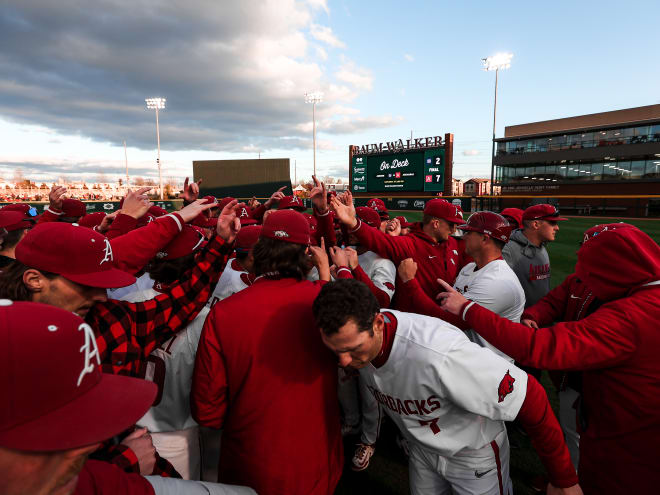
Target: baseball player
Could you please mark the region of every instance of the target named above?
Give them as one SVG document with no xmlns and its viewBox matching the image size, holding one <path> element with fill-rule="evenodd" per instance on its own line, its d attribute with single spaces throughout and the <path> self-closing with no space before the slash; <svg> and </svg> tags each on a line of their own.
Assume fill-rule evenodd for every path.
<svg viewBox="0 0 660 495">
<path fill-rule="evenodd" d="M 236 257 L 231 259 L 228 263 L 219 280 L 207 305 L 210 308 L 217 302 L 226 298 L 252 285 L 254 278 L 253 274 L 254 268 L 254 261 L 252 249 L 258 240 L 261 232 L 261 226 L 251 225 L 241 228 L 236 237 L 235 246 Z"/>
<path fill-rule="evenodd" d="M 28 221 L 24 215 L 18 211 L 0 211 L 0 271 L 15 260 L 15 248 L 18 243 L 32 226 L 32 222 Z"/>
<path fill-rule="evenodd" d="M 511 226 L 502 216 L 492 212 L 483 211 L 472 214 L 466 224 L 459 226 L 466 233 L 464 237 L 466 253 L 475 260 L 462 268 L 454 284 L 454 288 L 466 297 L 478 302 L 503 317 L 519 323 L 525 304 L 525 296 L 520 283 L 514 272 L 502 258 L 502 249 L 509 237 Z M 491 350 L 502 357 L 512 362 L 511 358 L 489 343 L 478 334 L 467 327 L 464 321 L 445 311 L 423 292 L 415 279 L 416 266 L 412 259 L 403 260 L 399 268 L 399 276 L 403 283 L 399 288 L 401 305 L 409 311 L 443 319 L 456 326 L 465 330 L 470 340 Z"/>
<path fill-rule="evenodd" d="M 458 208 L 441 199 L 435 199 L 428 201 L 425 207 L 423 221 L 414 225 L 409 235 L 393 237 L 367 225 L 356 216 L 351 194 L 348 192 L 343 195 L 343 201 L 332 197 L 331 204 L 339 220 L 348 227 L 348 233 L 355 235 L 361 245 L 398 265 L 403 259 L 412 258 L 418 265 L 418 277 L 420 286 L 429 297 L 434 297 L 438 290 L 438 280 L 443 273 L 453 282 L 460 269 L 466 262 L 460 242 L 451 236 L 457 225 L 462 224 L 463 220 Z M 394 307 L 398 306 L 395 298 Z"/>
<path fill-rule="evenodd" d="M 603 304 L 594 312 L 578 321 L 560 322 L 546 328 L 535 329 L 503 319 L 465 298 L 445 284 L 445 292 L 440 295 L 447 310 L 464 318 L 468 324 L 490 342 L 523 364 L 553 370 L 582 370 L 583 402 L 581 409 L 581 423 L 579 473 L 586 494 L 604 494 L 654 493 L 660 485 L 660 472 L 657 468 L 657 445 L 660 441 L 660 362 L 657 358 L 660 347 L 660 335 L 656 328 L 660 315 L 660 247 L 648 236 L 635 227 L 614 224 L 584 242 L 579 250 L 575 273 Z"/>
<path fill-rule="evenodd" d="M 512 226 L 514 230 L 523 228 L 523 222 L 522 220 L 524 212 L 518 208 L 505 208 L 500 213 Z"/>
<path fill-rule="evenodd" d="M 325 285 L 314 303 L 313 310 L 324 344 L 338 356 L 340 365 L 359 369 L 370 391 L 407 439 L 410 446 L 410 486 L 412 495 L 458 493 L 511 494 L 509 474 L 509 448 L 504 422 L 519 418 L 526 428 L 551 477 L 550 493 L 581 493 L 559 426 L 551 410 L 543 388 L 521 370 L 492 352 L 469 341 L 462 331 L 440 320 L 420 315 L 379 309 L 377 301 L 364 284 L 354 280 L 340 280 Z"/>
<path fill-rule="evenodd" d="M 381 221 L 378 229 L 385 233 L 388 221 L 389 222 L 390 218 L 388 210 L 382 200 L 378 198 L 371 198 L 367 203 L 367 207 L 371 208 L 376 211 L 379 215 Z"/>
</svg>

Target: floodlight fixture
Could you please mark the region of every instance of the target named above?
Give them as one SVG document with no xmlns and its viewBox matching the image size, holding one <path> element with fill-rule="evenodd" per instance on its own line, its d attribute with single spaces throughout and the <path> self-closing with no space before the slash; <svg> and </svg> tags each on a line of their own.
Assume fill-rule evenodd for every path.
<svg viewBox="0 0 660 495">
<path fill-rule="evenodd" d="M 165 109 L 166 98 L 160 97 L 154 97 L 150 98 L 146 98 L 145 101 L 148 109 L 155 109 L 156 115 L 156 123 L 157 145 L 157 162 L 159 177 L 159 195 L 161 200 L 163 200 L 163 187 L 162 172 L 160 156 L 160 148 L 159 125 L 159 110 Z"/>
</svg>

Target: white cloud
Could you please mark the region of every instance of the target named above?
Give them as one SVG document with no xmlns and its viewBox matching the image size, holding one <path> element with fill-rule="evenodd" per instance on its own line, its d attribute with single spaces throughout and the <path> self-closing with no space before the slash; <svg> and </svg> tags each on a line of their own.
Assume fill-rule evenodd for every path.
<svg viewBox="0 0 660 495">
<path fill-rule="evenodd" d="M 316 55 L 320 60 L 325 61 L 328 59 L 328 55 L 326 51 L 326 50 L 321 47 L 316 47 Z"/>
<path fill-rule="evenodd" d="M 478 150 L 465 150 L 461 153 L 465 156 L 476 156 L 480 154 L 480 151 Z"/>
<path fill-rule="evenodd" d="M 368 69 L 356 66 L 354 62 L 348 61 L 334 74 L 337 79 L 352 85 L 358 89 L 368 91 L 372 89 L 373 81 L 373 77 L 371 73 Z"/>
<path fill-rule="evenodd" d="M 312 24 L 310 27 L 310 32 L 311 36 L 317 40 L 325 43 L 332 47 L 339 48 L 346 48 L 345 43 L 338 39 L 333 33 L 331 27 L 324 26 L 317 24 Z"/>
<path fill-rule="evenodd" d="M 408 61 L 409 62 L 413 62 L 415 60 L 413 56 L 414 55 L 408 54 L 404 54 L 404 59 Z"/>
</svg>

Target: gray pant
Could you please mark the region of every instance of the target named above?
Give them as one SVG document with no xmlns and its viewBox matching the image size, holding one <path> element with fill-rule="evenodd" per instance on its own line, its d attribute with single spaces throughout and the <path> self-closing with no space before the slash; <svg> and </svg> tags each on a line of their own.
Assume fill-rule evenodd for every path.
<svg viewBox="0 0 660 495">
<path fill-rule="evenodd" d="M 252 495 L 256 495 L 255 491 L 248 487 L 207 482 L 196 481 L 162 477 L 158 476 L 146 476 L 147 481 L 153 486 L 156 495 Z"/>
</svg>

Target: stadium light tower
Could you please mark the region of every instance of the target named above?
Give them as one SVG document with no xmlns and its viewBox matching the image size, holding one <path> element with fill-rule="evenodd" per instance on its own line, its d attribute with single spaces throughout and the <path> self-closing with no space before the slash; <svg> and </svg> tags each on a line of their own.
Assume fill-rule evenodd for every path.
<svg viewBox="0 0 660 495">
<path fill-rule="evenodd" d="M 323 101 L 323 92 L 318 92 L 305 93 L 305 103 L 312 103 L 313 111 L 313 156 L 314 172 L 314 176 L 316 176 L 316 137 L 315 114 L 315 105 Z"/>
<path fill-rule="evenodd" d="M 488 71 L 495 71 L 495 86 L 494 107 L 493 128 L 491 166 L 491 197 L 494 196 L 494 167 L 495 147 L 496 125 L 497 98 L 498 80 L 498 73 L 500 69 L 509 69 L 513 54 L 503 52 L 482 59 L 483 66 L 483 70 Z M 492 198 L 491 200 L 491 210 L 492 208 Z"/>
<path fill-rule="evenodd" d="M 159 177 L 159 191 L 160 199 L 163 200 L 163 186 L 161 166 L 160 153 L 159 123 L 159 110 L 165 109 L 166 98 L 155 97 L 145 99 L 146 104 L 148 109 L 155 109 L 156 113 L 156 122 L 157 144 L 157 162 Z"/>
</svg>

